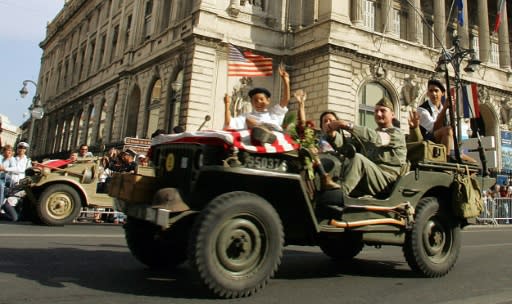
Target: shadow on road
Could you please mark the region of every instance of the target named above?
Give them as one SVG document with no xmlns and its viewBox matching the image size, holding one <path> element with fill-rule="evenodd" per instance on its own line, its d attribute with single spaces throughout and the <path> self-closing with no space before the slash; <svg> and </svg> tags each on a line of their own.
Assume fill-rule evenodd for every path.
<svg viewBox="0 0 512 304">
<path fill-rule="evenodd" d="M 93 247 L 100 250 L 85 250 L 73 248 L 23 249 L 6 248 L 0 249 L 1 260 L 0 265 L 0 272 L 11 273 L 21 278 L 35 281 L 45 286 L 56 288 L 64 288 L 70 283 L 88 288 L 118 293 L 157 297 L 190 298 L 208 298 L 208 294 L 203 292 L 199 281 L 191 275 L 186 264 L 175 269 L 156 271 L 151 270 L 134 260 L 130 253 L 108 250 L 102 248 L 117 248 L 118 245 L 99 244 Z M 281 265 L 275 279 L 288 280 L 299 280 L 303 279 L 350 276 L 388 277 L 414 277 L 414 272 L 403 267 L 403 263 L 387 262 L 359 259 L 343 262 L 337 262 L 320 253 L 314 252 L 305 252 L 294 250 L 286 250 Z"/>
</svg>

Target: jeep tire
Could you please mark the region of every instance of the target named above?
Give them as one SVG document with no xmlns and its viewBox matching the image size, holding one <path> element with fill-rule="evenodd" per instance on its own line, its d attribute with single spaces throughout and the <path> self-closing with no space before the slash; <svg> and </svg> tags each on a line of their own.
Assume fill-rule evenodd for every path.
<svg viewBox="0 0 512 304">
<path fill-rule="evenodd" d="M 212 200 L 202 211 L 195 222 L 195 226 L 191 238 L 189 252 L 189 262 L 203 284 L 216 296 L 224 298 L 235 298 L 248 296 L 263 288 L 274 274 L 280 264 L 283 252 L 284 234 L 282 224 L 279 216 L 271 204 L 264 199 L 254 194 L 246 192 L 229 192 L 221 195 Z"/>
<path fill-rule="evenodd" d="M 335 260 L 349 260 L 353 258 L 361 252 L 364 246 L 362 239 L 362 235 L 359 233 L 343 232 L 345 233 L 332 234 L 328 234 L 324 236 L 319 239 L 319 246 L 323 253 Z"/>
<path fill-rule="evenodd" d="M 125 235 L 126 241 L 131 253 L 138 261 L 152 269 L 165 268 L 173 268 L 183 263 L 186 259 L 186 254 L 189 229 L 185 225 L 188 221 L 184 218 L 163 232 L 161 227 L 149 222 L 132 217 L 128 217 L 127 221 L 124 225 Z"/>
<path fill-rule="evenodd" d="M 42 224 L 53 226 L 59 226 L 71 223 L 77 218 L 82 208 L 80 196 L 76 190 L 69 185 L 59 184 L 55 184 L 46 188 L 41 194 L 35 208 L 36 215 Z"/>
<path fill-rule="evenodd" d="M 459 225 L 454 217 L 445 209 L 441 207 L 437 198 L 433 197 L 425 197 L 420 200 L 415 211 L 415 222 L 411 231 L 406 234 L 406 239 L 403 249 L 404 255 L 411 269 L 427 277 L 439 277 L 448 273 L 455 264 L 460 250 L 461 243 Z"/>
</svg>

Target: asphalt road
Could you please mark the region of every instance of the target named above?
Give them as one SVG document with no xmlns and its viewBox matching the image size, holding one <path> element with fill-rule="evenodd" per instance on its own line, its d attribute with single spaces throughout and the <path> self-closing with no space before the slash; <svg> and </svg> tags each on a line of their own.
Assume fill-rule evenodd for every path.
<svg viewBox="0 0 512 304">
<path fill-rule="evenodd" d="M 512 226 L 484 227 L 471 227 L 463 232 L 463 244 L 460 257 L 454 269 L 446 277 L 435 279 L 421 278 L 411 272 L 402 255 L 401 248 L 387 247 L 380 249 L 367 246 L 353 262 L 335 263 L 314 247 L 287 246 L 279 272 L 266 288 L 250 298 L 231 300 L 212 299 L 202 292 L 198 281 L 189 276 L 186 265 L 171 272 L 150 271 L 132 257 L 125 245 L 123 231 L 121 225 L 71 225 L 64 227 L 45 227 L 22 223 L 0 222 L 0 303 L 36 303 L 40 304 L 83 303 L 222 303 L 292 303 L 297 304 L 348 303 L 438 303 L 449 304 L 512 303 Z"/>
</svg>

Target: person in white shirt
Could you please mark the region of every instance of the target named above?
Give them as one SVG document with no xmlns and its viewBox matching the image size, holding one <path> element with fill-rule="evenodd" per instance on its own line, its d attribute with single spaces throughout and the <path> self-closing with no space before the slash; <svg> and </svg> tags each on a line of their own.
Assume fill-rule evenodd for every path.
<svg viewBox="0 0 512 304">
<path fill-rule="evenodd" d="M 430 99 L 426 101 L 417 108 L 417 111 L 419 115 L 420 123 L 420 129 L 424 139 L 445 145 L 449 153 L 452 150 L 453 136 L 452 128 L 447 124 L 446 126 L 448 106 L 443 105 L 442 102 L 444 98 L 446 89 L 440 81 L 435 79 L 431 79 L 428 81 L 427 94 Z"/>
<path fill-rule="evenodd" d="M 279 104 L 271 105 L 271 95 L 270 91 L 264 88 L 255 88 L 249 91 L 248 95 L 251 98 L 252 112 L 239 115 L 235 117 L 231 117 L 231 108 L 230 110 L 231 99 L 227 93 L 224 98 L 225 108 L 225 118 L 224 129 L 233 129 L 237 130 L 252 129 L 267 133 L 271 139 L 268 143 L 271 143 L 276 137 L 269 133 L 269 129 L 277 131 L 283 131 L 281 126 L 288 110 L 287 106 L 290 99 L 290 84 L 289 75 L 284 68 L 280 65 L 279 73 L 283 82 L 283 95 Z M 262 136 L 258 135 L 257 138 Z"/>
<path fill-rule="evenodd" d="M 26 155 L 29 144 L 25 142 L 20 142 L 17 146 L 16 154 L 17 154 L 15 158 L 16 162 L 17 170 L 12 172 L 12 180 L 13 184 L 14 184 L 18 183 L 21 179 L 25 178 L 25 170 L 32 167 L 31 159 Z"/>
</svg>

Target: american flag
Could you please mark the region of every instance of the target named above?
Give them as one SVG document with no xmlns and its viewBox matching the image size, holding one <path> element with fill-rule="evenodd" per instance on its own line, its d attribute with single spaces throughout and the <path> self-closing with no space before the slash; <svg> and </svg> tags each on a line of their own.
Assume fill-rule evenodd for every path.
<svg viewBox="0 0 512 304">
<path fill-rule="evenodd" d="M 241 77 L 246 76 L 250 77 L 261 76 L 271 76 L 273 71 L 272 68 L 272 58 L 265 57 L 260 55 L 256 55 L 249 51 L 244 51 L 243 54 L 234 46 L 231 44 L 228 45 L 229 50 L 228 59 L 228 76 L 239 76 Z"/>
</svg>

